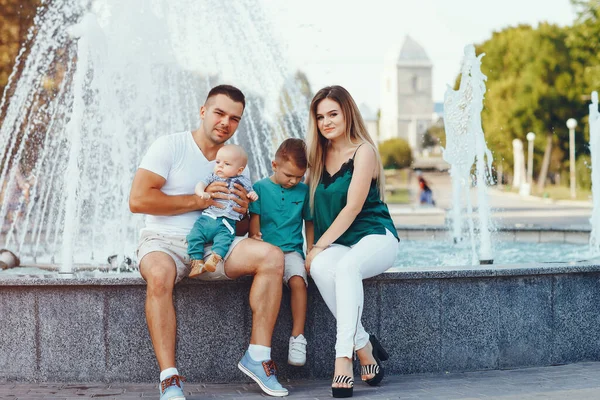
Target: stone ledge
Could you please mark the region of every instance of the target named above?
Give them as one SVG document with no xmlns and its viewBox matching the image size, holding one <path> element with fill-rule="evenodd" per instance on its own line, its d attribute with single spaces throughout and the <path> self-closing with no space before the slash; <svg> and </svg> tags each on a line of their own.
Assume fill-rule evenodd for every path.
<svg viewBox="0 0 600 400">
<path fill-rule="evenodd" d="M 550 243 L 548 242 L 579 244 L 584 244 L 588 243 L 591 232 L 591 227 L 563 227 L 528 226 L 520 227 L 502 226 L 493 231 L 494 240 L 505 242 L 509 242 Z M 401 240 L 421 241 L 428 240 L 446 239 L 450 238 L 451 232 L 446 225 L 396 225 L 397 232 Z"/>
<path fill-rule="evenodd" d="M 600 272 L 600 263 L 596 264 L 589 262 L 572 262 L 568 263 L 551 263 L 472 266 L 465 266 L 459 267 L 451 266 L 407 267 L 397 268 L 372 278 L 365 280 L 365 282 L 374 281 L 424 279 L 479 278 L 486 277 L 541 275 Z M 129 273 L 79 272 L 72 274 L 60 274 L 53 273 L 22 275 L 16 274 L 17 270 L 13 270 L 10 274 L 0 274 L 0 286 L 84 286 L 97 285 L 120 286 L 141 285 L 145 286 L 145 282 L 137 272 Z M 180 284 L 191 285 L 202 285 L 225 284 L 236 282 L 251 282 L 252 278 L 248 276 L 233 281 L 205 281 L 193 279 L 186 279 Z"/>
<path fill-rule="evenodd" d="M 391 356 L 385 367 L 391 374 L 514 368 L 600 360 L 600 312 L 600 264 L 567 264 L 448 268 L 438 267 L 402 270 L 366 280 L 363 322 L 368 331 L 378 335 Z M 0 381 L 135 382 L 154 382 L 158 373 L 144 317 L 145 286 L 140 277 L 91 277 L 50 279 L 2 276 L 0 295 Z M 190 382 L 226 382 L 247 380 L 235 367 L 248 344 L 251 321 L 248 299 L 251 278 L 234 281 L 208 282 L 186 280 L 176 287 L 175 304 L 178 314 L 178 366 Z M 308 364 L 300 369 L 285 364 L 291 324 L 289 293 L 286 288 L 273 339 L 273 358 L 278 363 L 282 378 L 311 379 L 330 377 L 334 356 L 335 322 L 312 281 L 309 290 L 306 336 L 308 340 Z"/>
<path fill-rule="evenodd" d="M 511 226 L 500 226 L 494 232 L 521 232 L 519 231 L 550 232 L 552 231 L 561 232 L 591 233 L 591 226 L 576 226 L 572 227 L 566 226 L 521 226 L 517 227 Z M 395 226 L 397 230 L 402 231 L 443 231 L 448 232 L 451 230 L 445 225 L 408 225 L 396 224 Z"/>
</svg>

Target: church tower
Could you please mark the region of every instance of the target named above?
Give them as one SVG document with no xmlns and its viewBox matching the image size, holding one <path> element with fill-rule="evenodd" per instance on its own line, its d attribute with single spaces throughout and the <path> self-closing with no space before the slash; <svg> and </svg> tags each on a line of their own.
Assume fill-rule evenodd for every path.
<svg viewBox="0 0 600 400">
<path fill-rule="evenodd" d="M 401 138 L 407 140 L 414 152 L 418 152 L 422 149 L 423 135 L 431 125 L 434 106 L 432 88 L 432 64 L 423 47 L 407 35 L 398 56 L 397 51 L 393 57 L 388 57 L 385 64 L 381 92 L 381 114 L 379 124 L 379 140 L 383 141 L 393 138 Z"/>
</svg>

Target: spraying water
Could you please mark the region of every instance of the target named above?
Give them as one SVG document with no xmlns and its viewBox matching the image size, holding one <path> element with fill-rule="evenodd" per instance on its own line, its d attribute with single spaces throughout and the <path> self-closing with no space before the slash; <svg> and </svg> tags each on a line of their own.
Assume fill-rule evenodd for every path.
<svg viewBox="0 0 600 400">
<path fill-rule="evenodd" d="M 467 220 L 470 234 L 472 258 L 473 264 L 482 263 L 491 263 L 493 259 L 491 246 L 489 208 L 487 189 L 486 171 L 491 171 L 492 156 L 486 144 L 481 124 L 481 112 L 483 108 L 483 100 L 486 89 L 485 82 L 487 78 L 481 71 L 481 59 L 485 54 L 476 55 L 474 45 L 469 45 L 465 47 L 459 90 L 455 91 L 449 87 L 446 92 L 444 101 L 446 140 L 446 147 L 443 152 L 443 159 L 451 165 L 450 174 L 452 179 L 453 197 L 453 203 L 451 212 L 452 226 L 452 234 L 455 242 L 462 240 L 463 234 L 462 220 L 463 194 L 465 199 L 469 218 Z M 475 161 L 476 169 L 475 175 L 477 186 L 477 191 L 479 235 L 479 257 L 477 253 L 475 239 L 475 225 L 473 219 L 473 207 L 469 193 L 471 184 L 471 171 Z"/>
<path fill-rule="evenodd" d="M 4 118 L 0 131 L 0 221 L 6 221 L 0 235 L 1 247 L 7 247 L 35 262 L 61 264 L 63 271 L 70 271 L 75 263 L 104 264 L 110 254 L 133 255 L 143 218 L 129 213 L 128 198 L 132 177 L 148 145 L 160 135 L 198 128 L 200 107 L 210 87 L 222 83 L 230 83 L 244 90 L 248 105 L 233 142 L 244 146 L 250 155 L 249 166 L 254 178 L 266 176 L 270 171 L 269 161 L 276 146 L 286 137 L 304 136 L 304 128 L 288 121 L 307 121 L 308 109 L 297 85 L 291 80 L 285 59 L 257 0 L 235 1 L 223 7 L 221 0 L 129 0 L 124 2 L 116 0 L 53 0 L 38 11 L 26 47 L 22 50 L 0 105 Z"/>
<path fill-rule="evenodd" d="M 593 209 L 590 221 L 592 227 L 589 244 L 591 254 L 596 255 L 600 255 L 600 117 L 598 97 L 598 92 L 593 91 L 591 95 L 592 102 L 589 106 L 590 147 L 591 161 L 591 169 Z"/>
</svg>

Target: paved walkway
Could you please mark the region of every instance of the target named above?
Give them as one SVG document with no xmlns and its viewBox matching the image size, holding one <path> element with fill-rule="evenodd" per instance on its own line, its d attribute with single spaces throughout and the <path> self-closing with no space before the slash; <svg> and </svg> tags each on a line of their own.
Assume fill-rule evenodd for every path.
<svg viewBox="0 0 600 400">
<path fill-rule="evenodd" d="M 488 188 L 488 199 L 491 210 L 491 219 L 497 227 L 522 227 L 526 226 L 547 227 L 568 227 L 576 229 L 590 229 L 590 220 L 592 209 L 592 201 L 577 201 L 565 200 L 555 201 L 532 196 L 522 196 L 495 186 Z M 416 174 L 412 174 L 410 182 L 406 186 L 411 192 L 411 204 L 388 204 L 395 223 L 401 225 L 414 225 L 445 226 L 446 213 L 452 208 L 452 192 L 451 179 L 447 173 L 425 172 L 423 175 L 432 189 L 436 203 L 436 207 L 420 206 L 418 202 L 418 186 Z M 475 208 L 478 203 L 477 197 L 478 193 L 477 188 L 471 188 L 470 193 L 471 203 Z"/>
<path fill-rule="evenodd" d="M 421 374 L 386 377 L 383 385 L 373 389 L 360 382 L 356 384 L 354 397 L 365 400 L 376 399 L 418 399 L 422 400 L 437 399 L 494 399 L 511 400 L 544 399 L 561 400 L 600 399 L 600 361 L 559 366 L 498 371 L 489 371 L 441 374 Z M 158 398 L 156 384 L 44 384 L 0 383 L 0 399 L 36 400 L 41 399 L 117 399 Z M 187 400 L 195 400 L 216 398 L 241 399 L 255 399 L 268 397 L 261 394 L 256 384 L 186 384 Z M 291 391 L 289 399 L 330 399 L 329 380 L 288 382 L 284 384 Z"/>
<path fill-rule="evenodd" d="M 488 195 L 490 207 L 490 216 L 495 225 L 499 227 L 522 227 L 526 226 L 547 227 L 556 227 L 580 229 L 590 229 L 590 219 L 593 205 L 589 202 L 575 201 L 562 201 L 552 202 L 536 197 L 522 197 L 515 193 L 505 192 L 495 189 L 490 189 Z M 425 226 L 445 226 L 451 207 L 450 199 L 446 197 L 441 199 L 437 207 L 423 206 L 416 204 L 388 204 L 392 217 L 397 225 L 406 226 L 414 225 Z M 475 207 L 477 193 L 475 189 L 471 190 L 472 203 Z M 473 213 L 477 216 L 476 207 Z M 466 218 L 466 209 L 464 213 Z"/>
</svg>

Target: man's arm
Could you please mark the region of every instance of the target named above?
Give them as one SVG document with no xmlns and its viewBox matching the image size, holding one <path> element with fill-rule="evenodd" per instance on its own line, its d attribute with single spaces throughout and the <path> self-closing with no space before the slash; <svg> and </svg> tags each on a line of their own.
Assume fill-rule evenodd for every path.
<svg viewBox="0 0 600 400">
<path fill-rule="evenodd" d="M 143 168 L 139 168 L 134 177 L 129 199 L 129 205 L 131 212 L 163 216 L 176 215 L 192 211 L 204 209 L 213 203 L 212 199 L 203 199 L 195 194 L 187 195 L 178 195 L 170 196 L 162 192 L 161 189 L 166 182 L 166 179 L 159 175 Z"/>
</svg>

